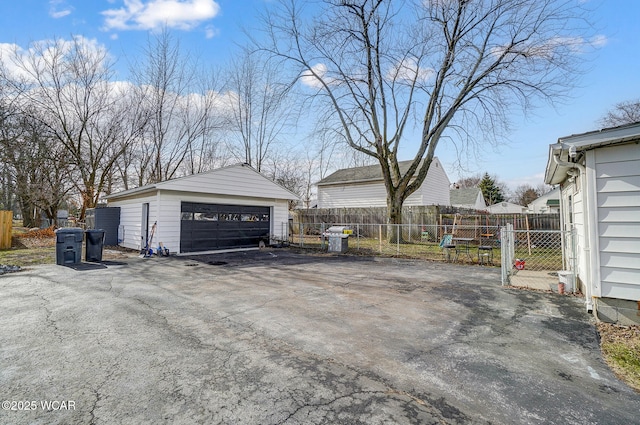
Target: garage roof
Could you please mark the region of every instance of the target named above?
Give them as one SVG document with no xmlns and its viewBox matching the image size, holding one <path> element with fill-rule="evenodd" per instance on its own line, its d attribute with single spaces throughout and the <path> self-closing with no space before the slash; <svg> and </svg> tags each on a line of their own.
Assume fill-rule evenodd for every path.
<svg viewBox="0 0 640 425">
<path fill-rule="evenodd" d="M 141 195 L 161 190 L 198 193 L 240 196 L 274 199 L 299 200 L 297 195 L 267 178 L 247 164 L 239 164 L 225 167 L 206 172 L 182 177 L 119 192 L 107 196 L 106 200 L 113 200 Z"/>
</svg>

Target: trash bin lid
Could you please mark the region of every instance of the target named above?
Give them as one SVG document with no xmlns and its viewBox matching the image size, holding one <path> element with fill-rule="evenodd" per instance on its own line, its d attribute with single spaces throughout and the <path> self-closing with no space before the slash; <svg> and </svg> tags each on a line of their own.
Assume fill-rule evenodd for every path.
<svg viewBox="0 0 640 425">
<path fill-rule="evenodd" d="M 60 228 L 55 230 L 56 235 L 57 234 L 73 234 L 82 233 L 85 231 L 81 228 L 77 227 L 66 227 L 64 228 Z"/>
<path fill-rule="evenodd" d="M 85 230 L 85 233 L 105 233 L 105 230 L 101 229 L 89 229 Z"/>
<path fill-rule="evenodd" d="M 56 243 L 64 243 L 68 237 L 73 237 L 76 242 L 82 242 L 84 231 L 82 228 L 74 227 L 67 228 L 60 228 L 55 231 L 56 235 Z"/>
</svg>

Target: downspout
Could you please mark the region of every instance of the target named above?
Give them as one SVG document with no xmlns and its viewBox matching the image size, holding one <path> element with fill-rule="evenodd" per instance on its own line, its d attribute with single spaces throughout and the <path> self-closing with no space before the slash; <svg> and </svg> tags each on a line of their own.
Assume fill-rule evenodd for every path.
<svg viewBox="0 0 640 425">
<path fill-rule="evenodd" d="M 583 191 L 582 204 L 582 209 L 584 220 L 584 229 L 585 246 L 583 250 L 585 252 L 586 266 L 585 304 L 588 313 L 593 313 L 593 300 L 591 286 L 591 274 L 592 276 L 590 264 L 591 250 L 590 231 L 589 227 L 591 222 L 591 215 L 587 203 L 588 192 L 586 184 L 586 168 L 582 164 L 560 161 L 560 154 L 553 154 L 554 162 L 559 166 L 574 168 L 579 169 L 579 177 L 581 180 L 581 190 Z"/>
</svg>

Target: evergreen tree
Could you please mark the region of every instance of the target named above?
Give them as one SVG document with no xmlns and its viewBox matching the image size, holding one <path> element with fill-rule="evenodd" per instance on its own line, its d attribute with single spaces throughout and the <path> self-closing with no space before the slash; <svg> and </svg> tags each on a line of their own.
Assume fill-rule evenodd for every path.
<svg viewBox="0 0 640 425">
<path fill-rule="evenodd" d="M 504 201 L 505 199 L 501 189 L 496 183 L 494 179 L 486 172 L 483 177 L 479 184 L 479 188 L 480 188 L 483 194 L 485 201 L 487 205 L 492 205 Z"/>
</svg>

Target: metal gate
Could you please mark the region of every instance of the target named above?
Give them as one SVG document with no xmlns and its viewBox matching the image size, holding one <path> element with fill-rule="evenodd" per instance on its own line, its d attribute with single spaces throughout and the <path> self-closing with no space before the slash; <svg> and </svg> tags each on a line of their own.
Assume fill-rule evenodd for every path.
<svg viewBox="0 0 640 425">
<path fill-rule="evenodd" d="M 576 266 L 574 232 L 554 230 L 514 230 L 513 226 L 509 224 L 500 230 L 501 252 L 502 285 L 509 285 L 544 290 L 558 290 L 559 279 L 567 279 L 566 292 L 575 292 L 575 274 Z"/>
</svg>

